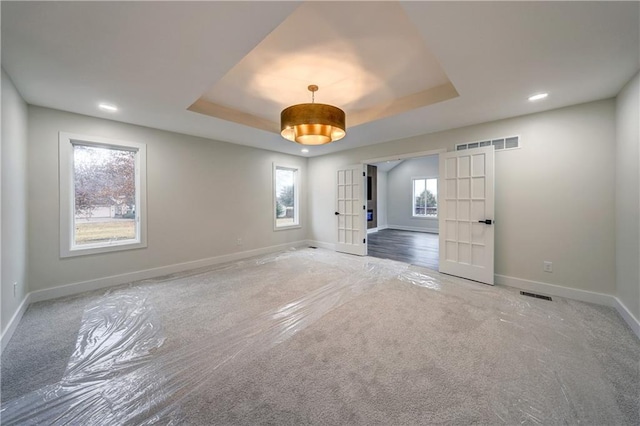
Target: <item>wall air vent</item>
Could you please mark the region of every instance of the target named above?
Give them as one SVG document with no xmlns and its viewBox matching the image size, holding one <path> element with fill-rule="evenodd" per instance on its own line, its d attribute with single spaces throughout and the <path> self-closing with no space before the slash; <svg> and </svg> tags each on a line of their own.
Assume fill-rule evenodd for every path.
<svg viewBox="0 0 640 426">
<path fill-rule="evenodd" d="M 465 143 L 455 144 L 455 150 L 458 151 L 476 148 L 480 147 L 493 146 L 495 151 L 504 151 L 508 150 L 517 149 L 521 147 L 520 140 L 519 136 L 511 136 L 509 137 L 505 137 L 488 140 Z"/>
</svg>

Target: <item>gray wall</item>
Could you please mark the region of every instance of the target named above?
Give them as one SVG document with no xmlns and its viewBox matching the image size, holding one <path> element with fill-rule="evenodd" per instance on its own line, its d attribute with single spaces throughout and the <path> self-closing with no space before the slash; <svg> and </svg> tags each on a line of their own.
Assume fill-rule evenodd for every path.
<svg viewBox="0 0 640 426">
<path fill-rule="evenodd" d="M 29 105 L 29 265 L 28 272 L 31 291 L 207 258 L 298 241 L 306 239 L 308 222 L 306 212 L 306 158 L 288 155 L 85 116 Z M 58 172 L 58 135 L 60 131 L 146 143 L 147 151 L 148 248 L 61 259 L 59 253 Z M 273 161 L 301 167 L 301 229 L 273 231 L 272 166 Z M 239 237 L 243 242 L 241 246 L 236 243 Z"/>
<path fill-rule="evenodd" d="M 388 224 L 387 198 L 388 198 L 387 184 L 388 180 L 388 173 L 383 171 L 382 172 L 378 167 L 377 172 L 377 199 L 378 221 L 378 230 L 387 228 Z"/>
<path fill-rule="evenodd" d="M 27 293 L 27 151 L 27 106 L 3 68 L 1 74 L 1 92 L 2 96 L 1 123 L 1 217 L 1 320 L 2 335 L 4 334 L 9 322 Z M 14 297 L 13 282 L 17 282 L 17 289 Z"/>
<path fill-rule="evenodd" d="M 388 227 L 391 228 L 438 233 L 438 218 L 417 218 L 412 216 L 412 178 L 417 177 L 438 177 L 439 157 L 436 155 L 427 157 L 411 159 L 406 160 L 399 164 L 388 172 L 388 196 L 387 201 Z"/>
<path fill-rule="evenodd" d="M 617 97 L 616 108 L 616 137 L 617 141 L 616 158 L 616 295 L 639 321 L 640 317 L 640 165 L 640 74 L 637 75 L 626 85 Z"/>
<path fill-rule="evenodd" d="M 521 136 L 522 149 L 496 153 L 496 227 L 495 268 L 496 274 L 607 294 L 615 295 L 615 100 L 608 99 L 535 114 L 487 123 L 360 148 L 309 159 L 310 237 L 320 242 L 335 243 L 336 235 L 333 207 L 335 203 L 335 190 L 331 179 L 337 168 L 369 159 L 382 158 L 443 148 L 450 150 L 458 143 L 516 134 Z M 554 273 L 542 272 L 545 259 L 553 262 Z"/>
</svg>

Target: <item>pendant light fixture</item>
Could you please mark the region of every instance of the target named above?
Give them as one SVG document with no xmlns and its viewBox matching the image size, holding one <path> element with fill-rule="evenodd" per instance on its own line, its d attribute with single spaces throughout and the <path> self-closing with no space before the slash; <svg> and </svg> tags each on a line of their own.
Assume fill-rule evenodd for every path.
<svg viewBox="0 0 640 426">
<path fill-rule="evenodd" d="M 312 94 L 312 102 L 294 105 L 284 109 L 281 113 L 281 134 L 284 138 L 298 143 L 304 145 L 323 145 L 340 139 L 345 136 L 345 114 L 343 110 L 331 105 L 315 103 L 315 93 L 318 89 L 318 85 L 311 85 L 307 87 Z"/>
</svg>

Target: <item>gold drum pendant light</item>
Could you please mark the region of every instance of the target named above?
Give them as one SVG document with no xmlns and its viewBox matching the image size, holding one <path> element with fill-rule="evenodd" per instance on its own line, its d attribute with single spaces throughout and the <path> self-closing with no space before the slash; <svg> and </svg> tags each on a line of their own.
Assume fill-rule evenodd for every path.
<svg viewBox="0 0 640 426">
<path fill-rule="evenodd" d="M 298 143 L 304 145 L 323 145 L 340 139 L 345 136 L 345 114 L 343 110 L 332 105 L 320 104 L 315 103 L 314 95 L 319 86 L 311 85 L 307 89 L 312 92 L 312 103 L 297 104 L 284 109 L 281 113 L 281 134 L 284 138 Z"/>
</svg>

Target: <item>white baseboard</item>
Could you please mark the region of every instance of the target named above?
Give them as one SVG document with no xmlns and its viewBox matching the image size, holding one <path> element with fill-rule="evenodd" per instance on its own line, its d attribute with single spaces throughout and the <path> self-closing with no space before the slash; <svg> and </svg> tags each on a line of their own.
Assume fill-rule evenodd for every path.
<svg viewBox="0 0 640 426">
<path fill-rule="evenodd" d="M 378 225 L 377 230 L 378 228 L 378 231 L 386 229 L 388 229 L 388 225 Z"/>
<path fill-rule="evenodd" d="M 617 297 L 614 297 L 615 301 L 614 307 L 620 315 L 625 321 L 640 340 L 640 322 Z"/>
<path fill-rule="evenodd" d="M 438 234 L 440 229 L 436 228 L 426 228 L 414 227 L 398 225 L 389 225 L 385 228 L 392 229 L 410 231 L 416 232 L 420 232 Z"/>
<path fill-rule="evenodd" d="M 534 281 L 501 275 L 495 274 L 495 284 L 517 288 L 545 295 L 561 297 L 585 302 L 614 307 L 640 340 L 640 323 L 616 296 L 584 290 L 560 286 L 552 284 Z"/>
<path fill-rule="evenodd" d="M 30 303 L 68 296 L 80 293 L 127 283 L 140 280 L 171 274 L 213 265 L 266 254 L 294 247 L 308 246 L 306 240 L 240 252 L 193 261 L 127 273 L 101 278 L 79 282 L 47 289 L 40 290 L 30 293 Z"/>
<path fill-rule="evenodd" d="M 0 353 L 3 351 L 11 338 L 28 307 L 31 302 L 31 293 L 27 293 L 16 311 L 10 320 L 7 326 L 3 331 L 0 340 Z"/>
<path fill-rule="evenodd" d="M 367 229 L 367 234 L 378 232 L 378 228 L 376 226 L 375 228 L 371 228 Z"/>
<path fill-rule="evenodd" d="M 605 294 L 567 287 L 546 283 L 523 279 L 495 274 L 495 283 L 498 285 L 503 285 L 542 294 L 567 298 L 585 302 L 609 306 L 614 306 L 614 296 Z"/>
</svg>

